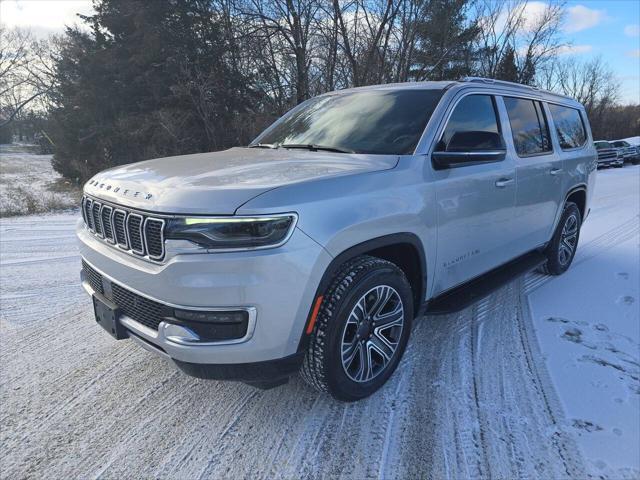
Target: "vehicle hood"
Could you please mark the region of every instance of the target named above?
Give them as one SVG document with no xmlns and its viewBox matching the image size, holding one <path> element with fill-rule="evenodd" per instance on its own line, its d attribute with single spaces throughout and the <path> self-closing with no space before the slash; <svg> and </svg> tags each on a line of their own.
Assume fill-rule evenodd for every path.
<svg viewBox="0 0 640 480">
<path fill-rule="evenodd" d="M 225 151 L 160 158 L 117 167 L 98 173 L 85 184 L 85 193 L 107 201 L 143 210 L 165 213 L 175 213 L 231 215 L 243 204 L 264 192 L 282 186 L 332 177 L 383 170 L 394 168 L 398 161 L 398 156 L 350 154 L 280 149 L 253 149 L 236 147 Z"/>
</svg>

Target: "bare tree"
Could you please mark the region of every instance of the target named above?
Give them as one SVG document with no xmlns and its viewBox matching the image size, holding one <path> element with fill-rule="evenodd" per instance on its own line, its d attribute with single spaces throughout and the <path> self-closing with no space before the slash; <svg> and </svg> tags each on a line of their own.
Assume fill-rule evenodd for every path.
<svg viewBox="0 0 640 480">
<path fill-rule="evenodd" d="M 47 40 L 36 41 L 29 31 L 15 28 L 9 29 L 0 25 L 0 127 L 7 125 L 20 114 L 25 107 L 39 100 L 45 101 L 45 95 L 51 90 L 54 78 L 51 59 L 52 43 Z"/>
<path fill-rule="evenodd" d="M 496 78 L 499 70 L 504 70 L 505 57 L 513 55 L 513 60 L 517 74 L 517 81 L 523 83 L 532 83 L 536 70 L 552 59 L 564 45 L 561 35 L 561 28 L 564 12 L 564 4 L 558 1 L 542 4 L 525 0 L 483 0 L 477 7 L 476 15 L 480 29 L 477 39 L 477 48 L 481 53 L 477 71 L 483 77 Z"/>
</svg>

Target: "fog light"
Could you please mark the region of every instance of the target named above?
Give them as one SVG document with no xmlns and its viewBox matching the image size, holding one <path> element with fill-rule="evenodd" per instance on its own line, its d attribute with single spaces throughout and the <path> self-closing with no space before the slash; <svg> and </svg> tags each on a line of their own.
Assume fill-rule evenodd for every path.
<svg viewBox="0 0 640 480">
<path fill-rule="evenodd" d="M 181 310 L 175 309 L 175 317 L 178 319 L 188 321 L 217 323 L 230 324 L 243 323 L 248 317 L 247 312 L 243 311 L 193 311 Z"/>
<path fill-rule="evenodd" d="M 248 327 L 249 315 L 247 311 L 205 311 L 183 310 L 175 309 L 174 313 L 175 323 L 182 325 L 186 327 L 196 334 L 199 339 L 196 343 L 209 342 L 214 342 L 240 339 L 246 336 Z"/>
</svg>

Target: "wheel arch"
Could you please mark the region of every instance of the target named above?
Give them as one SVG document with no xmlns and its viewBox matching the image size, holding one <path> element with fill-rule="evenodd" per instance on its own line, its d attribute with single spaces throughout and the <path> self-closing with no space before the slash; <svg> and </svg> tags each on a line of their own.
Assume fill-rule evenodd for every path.
<svg viewBox="0 0 640 480">
<path fill-rule="evenodd" d="M 417 313 L 422 305 L 426 296 L 427 280 L 427 264 L 423 245 L 420 239 L 416 234 L 408 232 L 402 232 L 382 236 L 351 246 L 333 258 L 327 267 L 317 288 L 313 303 L 310 307 L 299 344 L 298 352 L 307 348 L 310 335 L 306 334 L 306 330 L 312 315 L 316 300 L 326 291 L 335 275 L 343 264 L 356 257 L 363 255 L 369 255 L 389 261 L 397 265 L 404 272 L 408 279 L 412 289 L 414 304 L 414 312 Z"/>
<path fill-rule="evenodd" d="M 587 198 L 587 188 L 586 184 L 581 184 L 570 189 L 565 198 L 563 209 L 565 204 L 571 201 L 577 205 L 581 215 L 581 220 L 584 220 L 586 214 Z"/>
</svg>

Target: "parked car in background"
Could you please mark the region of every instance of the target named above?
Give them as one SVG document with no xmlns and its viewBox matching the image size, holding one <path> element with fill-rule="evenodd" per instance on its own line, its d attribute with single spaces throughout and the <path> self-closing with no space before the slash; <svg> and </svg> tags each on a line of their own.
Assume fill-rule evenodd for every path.
<svg viewBox="0 0 640 480">
<path fill-rule="evenodd" d="M 616 140 L 609 142 L 622 153 L 624 162 L 629 162 L 635 165 L 640 162 L 640 146 L 635 146 L 624 140 Z"/>
<path fill-rule="evenodd" d="M 624 158 L 622 152 L 607 141 L 599 140 L 594 142 L 598 157 L 597 160 L 597 164 L 598 168 L 601 168 L 613 166 L 618 168 L 623 166 L 624 162 Z"/>
<path fill-rule="evenodd" d="M 312 387 L 346 401 L 362 399 L 382 386 L 398 366 L 411 332 L 412 320 L 432 301 L 480 275 L 524 255 L 535 256 L 544 272 L 558 276 L 569 268 L 577 248 L 581 225 L 588 213 L 595 183 L 596 153 L 584 107 L 575 100 L 527 86 L 472 77 L 463 81 L 411 83 L 365 87 L 328 93 L 299 104 L 248 145 L 224 151 L 150 160 L 103 171 L 86 182 L 77 232 L 82 260 L 82 284 L 92 297 L 97 322 L 117 339 L 128 339 L 176 363 L 185 373 L 202 378 L 238 380 L 263 388 L 278 386 L 298 371 Z"/>
</svg>

